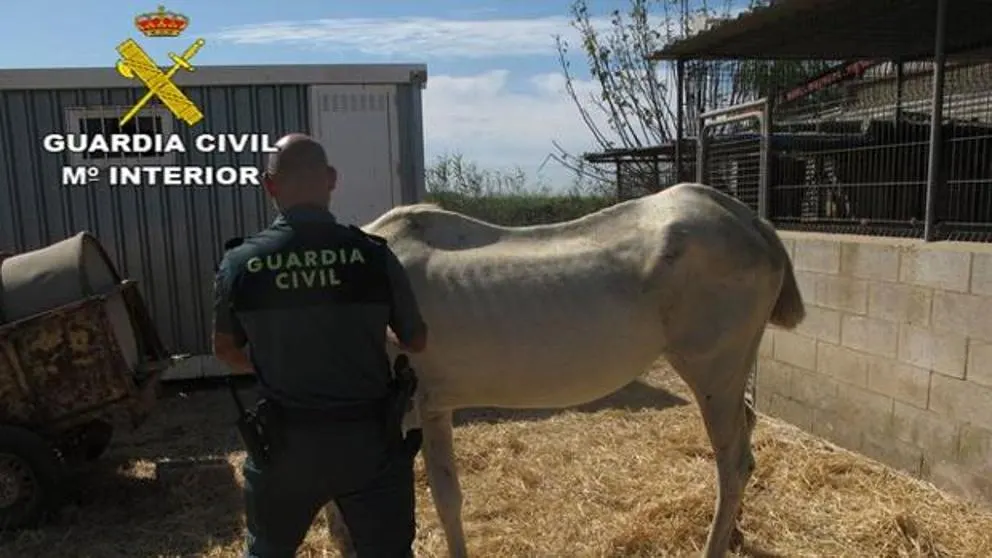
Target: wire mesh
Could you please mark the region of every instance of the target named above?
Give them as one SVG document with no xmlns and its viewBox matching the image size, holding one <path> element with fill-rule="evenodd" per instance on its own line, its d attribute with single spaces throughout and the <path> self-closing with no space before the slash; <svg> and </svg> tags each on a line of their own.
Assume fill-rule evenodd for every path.
<svg viewBox="0 0 992 558">
<path fill-rule="evenodd" d="M 926 222 L 933 87 L 933 62 L 925 61 L 898 63 L 861 60 L 827 63 L 756 61 L 717 64 L 700 62 L 687 65 L 685 100 L 685 137 L 703 136 L 705 149 L 698 154 L 702 181 L 733 195 L 757 211 L 763 182 L 767 184 L 767 215 L 781 229 L 887 236 L 923 237 Z M 949 61 L 946 65 L 939 177 L 930 199 L 934 212 L 935 239 L 992 242 L 992 63 L 973 57 Z M 619 197 L 628 198 L 656 191 L 676 182 L 670 157 L 666 160 L 616 163 Z M 734 106 L 756 98 L 772 99 L 771 125 L 762 131 L 759 119 L 699 125 L 698 115 L 716 108 Z"/>
<path fill-rule="evenodd" d="M 942 129 L 943 143 L 941 176 L 942 182 L 934 197 L 936 239 L 992 242 L 992 140 L 992 62 L 949 68 L 946 73 L 943 106 L 944 125 Z"/>
<path fill-rule="evenodd" d="M 759 192 L 762 179 L 761 172 L 762 144 L 760 130 L 760 119 L 750 118 L 746 120 L 730 123 L 705 125 L 703 132 L 706 134 L 702 182 L 736 197 L 758 212 Z"/>
<path fill-rule="evenodd" d="M 669 157 L 661 157 L 630 159 L 619 159 L 614 162 L 616 170 L 617 195 L 620 200 L 631 199 L 658 192 L 682 181 L 691 180 L 695 175 L 695 161 L 690 159 L 695 153 L 684 154 L 682 169 L 680 175 L 673 159 Z"/>
<path fill-rule="evenodd" d="M 675 168 L 671 161 L 654 158 L 649 160 L 629 161 L 617 161 L 617 193 L 620 200 L 631 199 L 654 193 L 674 183 Z"/>
<path fill-rule="evenodd" d="M 862 77 L 834 88 L 831 94 L 813 102 L 775 107 L 773 120 L 772 173 L 769 196 L 769 214 L 780 228 L 895 236 L 921 236 L 925 219 L 932 108 L 932 62 L 918 62 L 901 66 L 889 63 L 872 66 Z M 943 239 L 992 241 L 992 169 L 989 157 L 992 111 L 989 87 L 992 76 L 992 64 L 949 64 L 946 70 L 941 175 L 934 199 L 937 237 Z"/>
</svg>

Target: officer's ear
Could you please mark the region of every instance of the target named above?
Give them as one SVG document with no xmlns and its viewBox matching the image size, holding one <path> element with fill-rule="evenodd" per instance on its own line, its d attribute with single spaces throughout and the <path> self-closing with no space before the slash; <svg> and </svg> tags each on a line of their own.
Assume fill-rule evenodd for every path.
<svg viewBox="0 0 992 558">
<path fill-rule="evenodd" d="M 329 192 L 335 190 L 336 186 L 337 178 L 337 172 L 334 166 L 328 165 L 327 170 L 327 176 Z"/>
<path fill-rule="evenodd" d="M 274 198 L 277 192 L 277 188 L 274 179 L 269 171 L 265 171 L 262 176 L 262 182 L 264 187 L 266 191 L 270 196 Z"/>
</svg>

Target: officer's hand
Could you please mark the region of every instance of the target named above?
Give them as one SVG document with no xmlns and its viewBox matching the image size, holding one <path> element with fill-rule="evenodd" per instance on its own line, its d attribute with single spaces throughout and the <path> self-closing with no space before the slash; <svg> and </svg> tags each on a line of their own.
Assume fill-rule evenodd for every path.
<svg viewBox="0 0 992 558">
<path fill-rule="evenodd" d="M 398 339 L 392 329 L 387 326 L 386 331 L 386 337 L 389 342 L 397 347 L 402 348 L 402 343 Z"/>
<path fill-rule="evenodd" d="M 390 343 L 391 343 L 405 352 L 416 353 L 422 352 L 426 347 L 426 332 L 423 333 L 416 338 L 412 340 L 409 344 L 405 344 L 400 341 L 393 330 L 387 326 L 386 332 L 386 336 Z"/>
</svg>

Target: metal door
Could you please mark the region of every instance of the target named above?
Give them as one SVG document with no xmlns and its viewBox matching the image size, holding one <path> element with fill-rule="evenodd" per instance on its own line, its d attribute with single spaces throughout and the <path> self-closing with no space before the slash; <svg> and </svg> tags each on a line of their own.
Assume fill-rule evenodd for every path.
<svg viewBox="0 0 992 558">
<path fill-rule="evenodd" d="M 400 202 L 398 126 L 395 87 L 388 85 L 317 85 L 310 88 L 310 105 L 311 135 L 324 145 L 331 163 L 338 171 L 338 187 L 332 195 L 331 208 L 339 221 L 345 224 L 363 225 L 373 220 Z"/>
</svg>

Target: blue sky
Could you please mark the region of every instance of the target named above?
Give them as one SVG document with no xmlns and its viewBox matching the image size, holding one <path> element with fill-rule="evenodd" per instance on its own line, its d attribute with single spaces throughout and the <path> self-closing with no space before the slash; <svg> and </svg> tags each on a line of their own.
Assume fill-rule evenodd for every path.
<svg viewBox="0 0 992 558">
<path fill-rule="evenodd" d="M 183 49 L 192 36 L 207 38 L 207 46 L 196 56 L 198 65 L 324 63 L 426 63 L 430 77 L 424 94 L 427 161 L 440 154 L 457 151 L 487 167 L 505 168 L 517 166 L 534 175 L 557 141 L 574 153 L 596 148 L 570 99 L 565 96 L 553 36 L 576 37 L 568 22 L 569 0 L 426 0 L 418 2 L 406 0 L 243 0 L 239 2 L 177 0 L 165 3 L 167 9 L 188 15 L 192 24 L 181 39 L 142 42 L 158 60 L 169 50 Z M 126 36 L 141 38 L 131 23 L 136 14 L 155 9 L 156 2 L 38 0 L 8 3 L 0 28 L 7 48 L 0 52 L 0 68 L 112 66 L 116 59 L 114 48 Z M 590 0 L 599 15 L 627 5 L 624 0 Z M 566 171 L 545 165 L 543 175 L 555 183 L 567 179 Z M 596 91 L 592 83 L 580 82 L 577 89 L 585 95 Z M 581 70 L 585 62 L 575 58 L 572 66 Z"/>
</svg>

